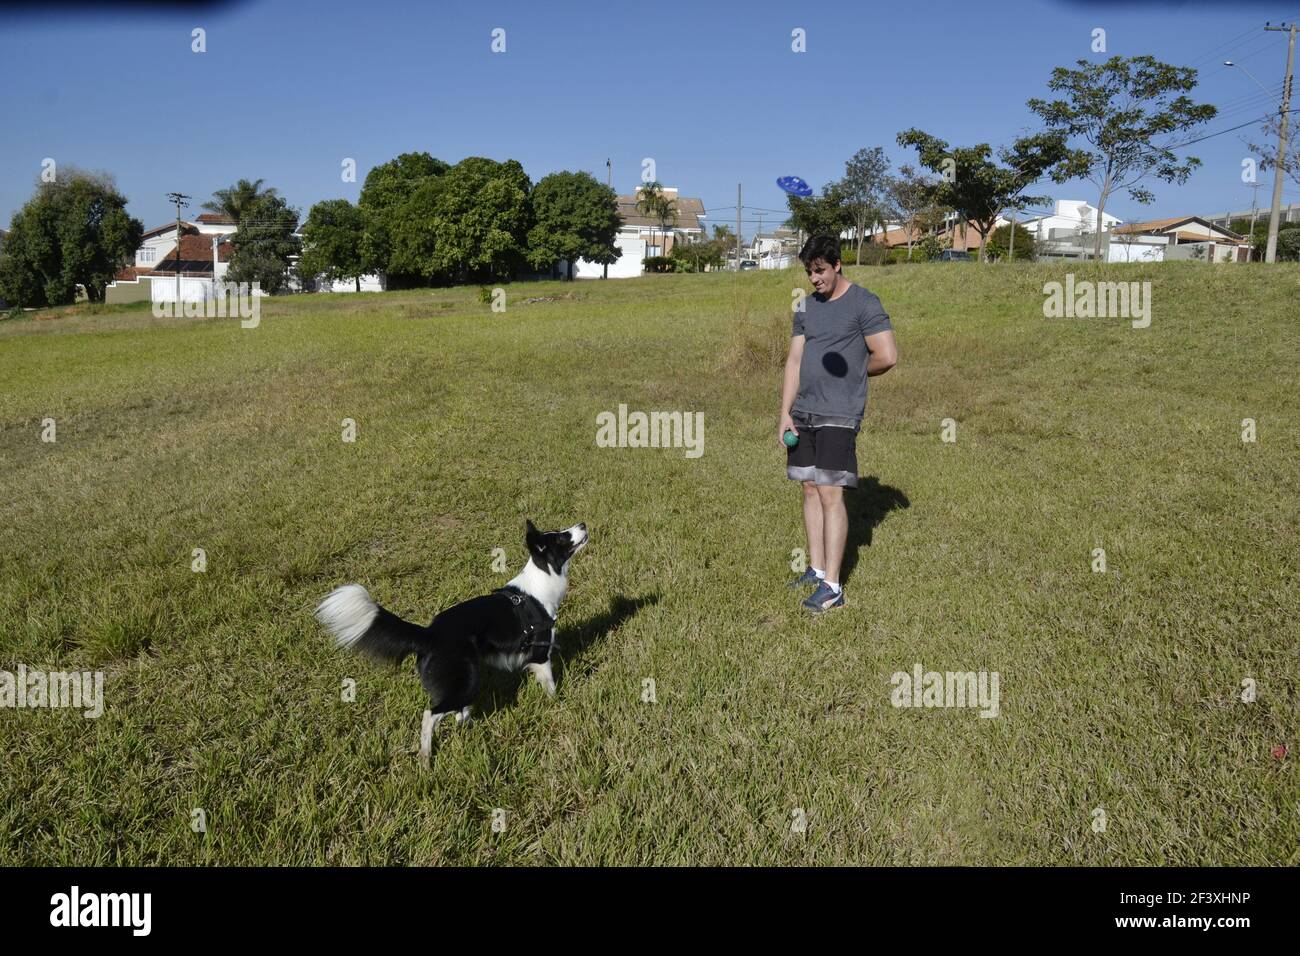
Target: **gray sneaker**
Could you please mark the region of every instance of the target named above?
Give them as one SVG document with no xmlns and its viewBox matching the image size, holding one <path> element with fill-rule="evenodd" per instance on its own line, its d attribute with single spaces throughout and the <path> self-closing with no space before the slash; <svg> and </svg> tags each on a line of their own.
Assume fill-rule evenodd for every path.
<svg viewBox="0 0 1300 956">
<path fill-rule="evenodd" d="M 801 576 L 789 582 L 787 587 L 791 589 L 808 586 L 817 586 L 821 580 L 810 567 L 805 570 Z"/>
</svg>

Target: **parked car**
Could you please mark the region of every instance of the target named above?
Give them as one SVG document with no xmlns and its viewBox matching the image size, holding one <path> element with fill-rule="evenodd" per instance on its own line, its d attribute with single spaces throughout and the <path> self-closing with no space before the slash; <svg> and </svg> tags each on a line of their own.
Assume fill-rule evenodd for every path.
<svg viewBox="0 0 1300 956">
<path fill-rule="evenodd" d="M 941 252 L 936 260 L 945 262 L 958 261 L 971 261 L 972 257 L 968 252 L 948 249 Z"/>
<path fill-rule="evenodd" d="M 741 271 L 746 271 L 758 269 L 759 265 L 757 261 L 752 259 L 746 259 L 741 261 L 740 267 Z"/>
</svg>

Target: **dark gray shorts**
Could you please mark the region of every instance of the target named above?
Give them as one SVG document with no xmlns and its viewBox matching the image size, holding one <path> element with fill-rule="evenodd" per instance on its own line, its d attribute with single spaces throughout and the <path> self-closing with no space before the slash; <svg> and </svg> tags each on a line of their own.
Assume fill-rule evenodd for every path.
<svg viewBox="0 0 1300 956">
<path fill-rule="evenodd" d="M 856 455 L 856 443 L 858 428 L 836 425 L 812 426 L 806 417 L 792 413 L 792 419 L 799 434 L 799 442 L 792 448 L 787 448 L 787 478 L 797 481 L 812 481 L 817 485 L 858 487 L 858 465 Z"/>
</svg>

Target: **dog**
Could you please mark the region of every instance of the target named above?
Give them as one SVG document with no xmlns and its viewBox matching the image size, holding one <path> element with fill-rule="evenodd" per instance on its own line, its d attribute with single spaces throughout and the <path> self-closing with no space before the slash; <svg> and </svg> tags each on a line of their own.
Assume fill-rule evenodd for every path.
<svg viewBox="0 0 1300 956">
<path fill-rule="evenodd" d="M 551 697 L 556 691 L 551 661 L 556 647 L 556 616 L 567 590 L 570 561 L 590 541 L 585 522 L 557 531 L 541 532 L 527 519 L 525 543 L 529 558 L 522 571 L 500 589 L 456 604 L 439 613 L 427 628 L 406 621 L 377 604 L 362 585 L 348 584 L 335 589 L 316 607 L 315 617 L 334 638 L 335 645 L 378 659 L 397 663 L 414 653 L 423 688 L 428 692 L 435 726 L 444 717 L 455 713 L 456 724 L 469 721 L 484 665 L 511 672 L 530 671 Z"/>
</svg>

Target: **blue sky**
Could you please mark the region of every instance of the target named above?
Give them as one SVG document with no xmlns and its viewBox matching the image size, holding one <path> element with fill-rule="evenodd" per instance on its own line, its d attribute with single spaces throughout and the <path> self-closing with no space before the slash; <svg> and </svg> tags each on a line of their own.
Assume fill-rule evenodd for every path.
<svg viewBox="0 0 1300 956">
<path fill-rule="evenodd" d="M 0 149 L 0 224 L 30 196 L 43 159 L 111 172 L 147 229 L 173 216 L 164 194 L 176 189 L 202 200 L 241 177 L 264 179 L 303 211 L 326 197 L 356 199 L 368 168 L 406 151 L 425 150 L 451 163 L 471 155 L 518 159 L 534 181 L 557 170 L 588 170 L 604 182 L 607 156 L 620 193 L 637 186 L 643 157 L 654 158 L 660 182 L 703 199 L 713 222 L 735 223 L 736 183 L 744 183 L 745 235 L 781 219 L 785 204 L 775 177 L 794 173 L 817 187 L 843 174 L 844 163 L 859 147 L 883 146 L 896 164 L 916 157 L 895 144 L 896 132 L 914 125 L 960 146 L 983 140 L 999 146 L 1035 124 L 1024 100 L 1045 94 L 1051 68 L 1083 59 L 1147 53 L 1174 64 L 1203 66 L 1197 97 L 1224 110 L 1203 132 L 1211 133 L 1264 114 L 1270 101 L 1245 73 L 1220 65 L 1226 54 L 1279 92 L 1285 67 L 1286 35 L 1262 31 L 1264 21 L 1300 18 L 1298 2 L 1084 4 L 1057 0 L 801 4 L 763 2 L 549 3 L 249 0 L 212 6 L 141 5 L 126 13 L 84 11 L 53 15 L 37 7 L 0 9 L 0 107 L 5 133 Z M 1188 149 L 1205 163 L 1182 188 L 1155 183 L 1156 202 L 1146 208 L 1118 195 L 1108 209 L 1127 219 L 1250 208 L 1252 192 L 1240 179 L 1249 126 Z M 1095 201 L 1092 185 L 1048 185 L 1040 192 Z M 192 28 L 206 29 L 207 53 L 191 53 Z M 791 53 L 791 30 L 807 31 L 807 53 Z M 357 160 L 357 183 L 340 180 L 343 159 Z M 506 53 L 491 53 L 491 31 L 506 30 Z M 1106 54 L 1091 52 L 1092 30 L 1106 30 Z M 1257 195 L 1265 207 L 1271 197 L 1271 173 Z M 1300 202 L 1300 187 L 1290 184 L 1284 201 Z"/>
</svg>

